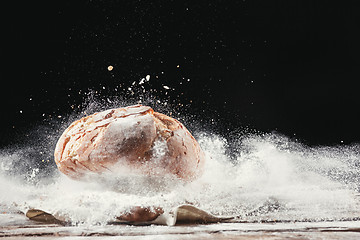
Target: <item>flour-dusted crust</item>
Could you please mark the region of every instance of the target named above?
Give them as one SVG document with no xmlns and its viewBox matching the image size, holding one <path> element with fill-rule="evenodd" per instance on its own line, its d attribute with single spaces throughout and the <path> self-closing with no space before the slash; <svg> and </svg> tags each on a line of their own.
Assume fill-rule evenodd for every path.
<svg viewBox="0 0 360 240">
<path fill-rule="evenodd" d="M 198 143 L 185 127 L 179 121 L 160 113 L 154 112 L 152 108 L 140 105 L 136 105 L 123 108 L 112 109 L 90 115 L 72 123 L 64 132 L 58 141 L 55 151 L 55 161 L 60 171 L 72 178 L 77 179 L 84 177 L 89 173 L 95 173 L 99 174 L 108 173 L 121 175 L 126 174 L 134 174 L 160 176 L 167 175 L 190 181 L 200 175 L 204 161 L 204 155 Z"/>
</svg>

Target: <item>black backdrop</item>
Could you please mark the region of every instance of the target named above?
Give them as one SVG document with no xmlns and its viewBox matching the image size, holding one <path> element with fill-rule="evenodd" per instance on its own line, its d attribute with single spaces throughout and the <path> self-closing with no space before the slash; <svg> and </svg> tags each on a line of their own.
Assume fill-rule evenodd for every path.
<svg viewBox="0 0 360 240">
<path fill-rule="evenodd" d="M 215 117 L 216 127 L 226 138 L 227 131 L 245 127 L 265 132 L 276 131 L 309 144 L 333 145 L 360 142 L 359 112 L 360 106 L 358 81 L 359 77 L 359 33 L 358 9 L 354 2 L 336 1 L 188 1 L 15 1 L 4 6 L 2 15 L 1 74 L 2 89 L 1 100 L 1 146 L 18 139 L 33 127 L 42 124 L 55 116 L 70 114 L 73 106 L 81 104 L 90 88 L 102 97 L 124 95 L 126 88 L 149 74 L 152 88 L 160 90 L 152 94 L 160 99 L 164 97 L 174 102 L 186 105 L 183 111 L 207 122 Z M 171 87 L 166 96 L 160 91 L 164 85 Z M 114 67 L 111 72 L 107 68 L 110 64 Z"/>
</svg>

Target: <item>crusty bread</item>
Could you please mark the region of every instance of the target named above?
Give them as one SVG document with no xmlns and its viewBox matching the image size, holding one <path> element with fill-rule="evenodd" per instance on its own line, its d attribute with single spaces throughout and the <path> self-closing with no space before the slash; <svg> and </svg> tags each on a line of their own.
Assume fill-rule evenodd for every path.
<svg viewBox="0 0 360 240">
<path fill-rule="evenodd" d="M 80 179 L 88 175 L 95 176 L 108 173 L 117 175 L 134 174 L 145 176 L 173 176 L 185 180 L 192 180 L 199 176 L 202 170 L 205 157 L 198 143 L 185 127 L 179 121 L 160 113 L 154 112 L 152 108 L 140 105 L 136 105 L 123 108 L 111 109 L 88 116 L 74 122 L 63 133 L 57 143 L 54 155 L 56 164 L 61 172 L 74 179 Z"/>
</svg>

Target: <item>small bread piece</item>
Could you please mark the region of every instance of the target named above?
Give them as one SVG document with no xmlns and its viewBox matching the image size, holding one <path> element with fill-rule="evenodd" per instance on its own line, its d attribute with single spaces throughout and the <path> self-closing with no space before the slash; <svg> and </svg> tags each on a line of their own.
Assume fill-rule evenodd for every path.
<svg viewBox="0 0 360 240">
<path fill-rule="evenodd" d="M 190 181 L 196 178 L 201 174 L 205 158 L 203 153 L 198 143 L 182 123 L 163 114 L 155 112 L 149 106 L 136 105 L 128 107 L 106 110 L 83 118 L 72 123 L 63 133 L 57 143 L 54 154 L 56 164 L 61 172 L 74 179 L 80 179 L 91 173 L 103 174 L 110 173 L 115 175 L 134 174 L 146 176 L 162 176 L 169 175 L 185 180 Z"/>
</svg>

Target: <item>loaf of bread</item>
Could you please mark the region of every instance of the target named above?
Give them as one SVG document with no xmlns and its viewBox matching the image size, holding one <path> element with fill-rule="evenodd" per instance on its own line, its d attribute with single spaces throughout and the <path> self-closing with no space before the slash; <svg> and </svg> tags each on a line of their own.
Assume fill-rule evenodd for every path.
<svg viewBox="0 0 360 240">
<path fill-rule="evenodd" d="M 89 175 L 94 177 L 108 173 L 122 176 L 129 174 L 144 176 L 170 176 L 188 181 L 195 179 L 201 174 L 205 158 L 203 153 L 198 143 L 182 123 L 163 114 L 155 112 L 149 106 L 136 105 L 128 107 L 106 110 L 83 118 L 72 123 L 63 133 L 57 143 L 54 155 L 56 164 L 61 172 L 74 179 L 80 179 Z"/>
</svg>

